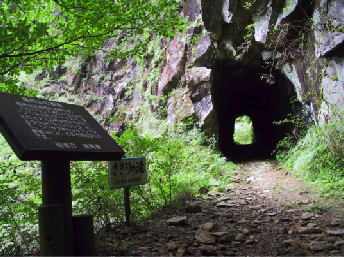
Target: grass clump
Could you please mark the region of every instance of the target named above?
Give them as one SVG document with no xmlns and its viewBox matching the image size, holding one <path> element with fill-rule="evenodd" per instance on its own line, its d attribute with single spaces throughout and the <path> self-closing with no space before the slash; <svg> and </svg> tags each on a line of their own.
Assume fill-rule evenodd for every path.
<svg viewBox="0 0 344 257">
<path fill-rule="evenodd" d="M 308 129 L 307 133 L 299 140 L 297 144 L 285 150 L 281 151 L 277 154 L 277 158 L 280 163 L 289 170 L 319 188 L 324 196 L 333 196 L 344 197 L 344 123 L 343 112 L 338 112 L 325 124 L 321 126 L 317 126 L 315 125 Z M 279 144 L 279 148 L 283 148 L 283 145 L 289 142 L 291 142 L 285 139 Z"/>
</svg>

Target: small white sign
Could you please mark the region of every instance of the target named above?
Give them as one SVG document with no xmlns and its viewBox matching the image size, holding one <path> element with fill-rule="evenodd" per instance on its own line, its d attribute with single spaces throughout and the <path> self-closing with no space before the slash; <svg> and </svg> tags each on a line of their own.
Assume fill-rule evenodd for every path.
<svg viewBox="0 0 344 257">
<path fill-rule="evenodd" d="M 146 161 L 145 157 L 135 157 L 131 158 L 124 158 L 118 161 L 111 161 L 108 163 L 109 167 L 109 183 L 110 189 L 116 189 L 133 186 L 140 185 L 147 183 L 148 177 L 147 179 Z"/>
</svg>

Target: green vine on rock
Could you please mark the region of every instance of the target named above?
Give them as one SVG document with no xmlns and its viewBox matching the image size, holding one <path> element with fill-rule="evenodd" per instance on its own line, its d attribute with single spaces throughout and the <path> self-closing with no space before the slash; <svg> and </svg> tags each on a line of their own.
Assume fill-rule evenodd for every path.
<svg viewBox="0 0 344 257">
<path fill-rule="evenodd" d="M 328 17 L 327 16 L 326 21 L 324 25 L 324 30 L 326 31 L 335 32 L 339 32 L 344 33 L 344 28 L 343 21 L 341 21 L 341 24 L 334 24 L 332 20 Z"/>
<path fill-rule="evenodd" d="M 249 10 L 256 2 L 256 0 L 245 0 L 245 1 L 241 3 L 243 8 L 247 10 Z"/>
<path fill-rule="evenodd" d="M 238 60 L 241 59 L 244 55 L 244 54 L 248 52 L 249 48 L 251 47 L 254 36 L 254 32 L 255 24 L 254 23 L 247 25 L 245 28 L 245 33 L 243 37 L 244 41 L 243 42 L 238 48 L 238 52 L 240 52 L 234 57 Z"/>
</svg>

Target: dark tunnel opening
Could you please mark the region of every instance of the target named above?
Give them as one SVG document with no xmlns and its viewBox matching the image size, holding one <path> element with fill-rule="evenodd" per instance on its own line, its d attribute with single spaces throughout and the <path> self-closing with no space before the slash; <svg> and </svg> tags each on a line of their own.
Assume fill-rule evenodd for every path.
<svg viewBox="0 0 344 257">
<path fill-rule="evenodd" d="M 275 70 L 271 71 L 269 69 L 228 65 L 222 63 L 217 65 L 214 71 L 214 84 L 213 96 L 215 109 L 217 113 L 219 128 L 219 146 L 221 151 L 229 160 L 240 161 L 246 160 L 271 158 L 277 143 L 285 135 L 289 128 L 286 124 L 282 125 L 277 125 L 273 122 L 284 120 L 292 111 L 293 107 L 290 100 L 294 97 L 295 93 L 291 84 L 282 74 Z M 254 140 L 251 144 L 238 144 L 234 141 L 233 136 L 235 125 L 235 119 L 243 115 L 249 116 L 252 121 Z M 272 74 L 273 81 L 265 79 Z"/>
</svg>

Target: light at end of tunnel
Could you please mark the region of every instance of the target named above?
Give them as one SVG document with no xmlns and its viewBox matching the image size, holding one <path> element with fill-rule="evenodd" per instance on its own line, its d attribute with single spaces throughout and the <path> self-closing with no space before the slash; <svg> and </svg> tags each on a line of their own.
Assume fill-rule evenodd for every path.
<svg viewBox="0 0 344 257">
<path fill-rule="evenodd" d="M 244 115 L 237 117 L 235 120 L 235 124 L 233 138 L 234 142 L 239 145 L 248 145 L 253 144 L 254 140 L 254 130 L 252 120 L 249 116 Z"/>
</svg>

